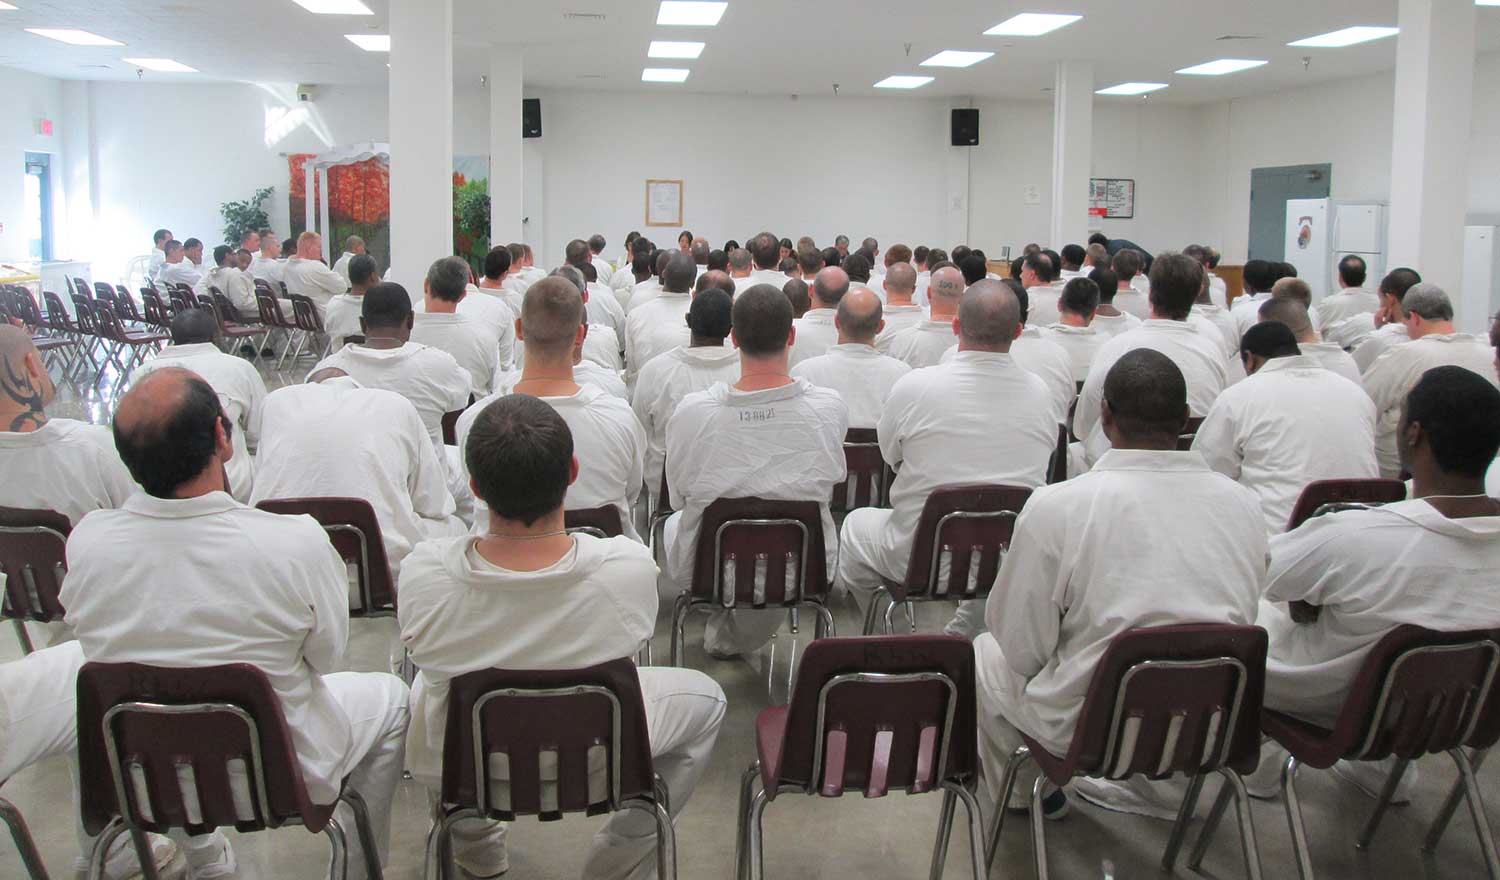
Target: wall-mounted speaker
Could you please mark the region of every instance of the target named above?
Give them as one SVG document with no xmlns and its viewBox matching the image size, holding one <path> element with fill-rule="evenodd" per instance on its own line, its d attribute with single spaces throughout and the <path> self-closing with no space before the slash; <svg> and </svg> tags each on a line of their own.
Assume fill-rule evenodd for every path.
<svg viewBox="0 0 1500 880">
<path fill-rule="evenodd" d="M 523 138 L 540 138 L 542 134 L 541 101 L 537 98 L 528 98 L 523 100 L 522 114 L 523 118 Z"/>
<path fill-rule="evenodd" d="M 975 108 L 956 108 L 951 111 L 951 146 L 974 146 L 979 144 L 979 110 Z"/>
</svg>

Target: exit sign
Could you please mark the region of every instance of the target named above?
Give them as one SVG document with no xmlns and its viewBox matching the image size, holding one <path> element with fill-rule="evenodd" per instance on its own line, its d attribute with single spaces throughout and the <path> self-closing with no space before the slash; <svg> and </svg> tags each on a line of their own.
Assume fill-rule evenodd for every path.
<svg viewBox="0 0 1500 880">
<path fill-rule="evenodd" d="M 36 119 L 36 134 L 43 136 L 53 136 L 53 121 L 46 118 Z"/>
</svg>

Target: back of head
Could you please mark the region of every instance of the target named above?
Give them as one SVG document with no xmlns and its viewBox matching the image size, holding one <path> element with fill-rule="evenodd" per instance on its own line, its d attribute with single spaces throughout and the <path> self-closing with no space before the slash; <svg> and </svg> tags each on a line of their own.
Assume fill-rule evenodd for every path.
<svg viewBox="0 0 1500 880">
<path fill-rule="evenodd" d="M 1111 268 L 1119 282 L 1128 282 L 1139 274 L 1143 265 L 1143 261 L 1140 254 L 1132 249 L 1122 249 L 1115 254 L 1111 261 Z"/>
<path fill-rule="evenodd" d="M 182 309 L 173 316 L 171 323 L 172 344 L 177 345 L 187 345 L 213 342 L 218 335 L 219 327 L 215 317 L 208 309 Z"/>
<path fill-rule="evenodd" d="M 164 228 L 159 228 L 153 234 L 153 242 L 158 248 L 162 247 L 163 243 L 170 239 L 171 235 L 170 231 Z"/>
<path fill-rule="evenodd" d="M 1247 291 L 1256 293 L 1270 291 L 1278 278 L 1275 265 L 1265 260 L 1248 260 L 1242 270 L 1244 285 Z"/>
<path fill-rule="evenodd" d="M 413 312 L 411 300 L 407 291 L 403 286 L 394 282 L 382 282 L 371 287 L 362 298 L 361 316 L 364 321 L 367 332 L 372 336 L 377 329 L 392 329 L 406 326 L 411 319 Z"/>
<path fill-rule="evenodd" d="M 595 233 L 588 240 L 588 245 L 591 253 L 596 255 L 602 252 L 607 245 L 607 241 L 601 234 Z"/>
<path fill-rule="evenodd" d="M 675 252 L 666 250 L 659 250 L 652 253 L 653 274 L 659 278 L 663 276 L 667 266 Z"/>
<path fill-rule="evenodd" d="M 354 257 L 349 261 L 348 269 L 351 286 L 360 287 L 368 285 L 377 274 L 377 265 L 373 257 L 363 254 Z"/>
<path fill-rule="evenodd" d="M 1463 367 L 1448 365 L 1427 370 L 1406 397 L 1398 439 L 1405 445 L 1406 425 L 1419 424 L 1429 443 L 1437 466 L 1443 472 L 1481 481 L 1500 448 L 1500 392 L 1488 379 Z"/>
<path fill-rule="evenodd" d="M 1382 279 L 1379 289 L 1380 293 L 1393 296 L 1398 302 L 1402 300 L 1409 289 L 1422 281 L 1421 276 L 1414 270 L 1403 266 L 1392 270 Z"/>
<path fill-rule="evenodd" d="M 729 268 L 733 271 L 739 273 L 748 273 L 752 267 L 753 261 L 751 254 L 748 250 L 741 248 L 737 248 L 729 252 L 728 256 Z"/>
<path fill-rule="evenodd" d="M 1186 320 L 1203 287 L 1205 270 L 1199 262 L 1182 254 L 1167 253 L 1155 258 L 1150 273 L 1150 286 L 1149 301 L 1154 312 L 1161 317 L 1176 320 Z"/>
<path fill-rule="evenodd" d="M 1192 244 L 1182 249 L 1183 254 L 1197 260 L 1207 268 L 1208 258 L 1208 253 L 1207 249 L 1200 245 Z"/>
<path fill-rule="evenodd" d="M 716 287 L 699 292 L 694 298 L 688 312 L 687 322 L 693 336 L 703 339 L 721 341 L 728 336 L 732 326 L 732 310 L 733 300 L 732 295 Z"/>
<path fill-rule="evenodd" d="M 638 278 L 647 277 L 651 276 L 651 260 L 649 255 L 637 255 L 632 259 L 631 266 L 632 275 Z"/>
<path fill-rule="evenodd" d="M 1072 271 L 1077 271 L 1081 266 L 1086 254 L 1084 247 L 1076 244 L 1067 244 L 1061 249 L 1062 268 Z"/>
<path fill-rule="evenodd" d="M 1277 280 L 1284 278 L 1298 278 L 1298 272 L 1294 264 L 1285 261 L 1274 263 Z"/>
<path fill-rule="evenodd" d="M 840 267 L 843 257 L 842 253 L 835 247 L 824 248 L 821 253 L 822 261 L 825 267 Z"/>
<path fill-rule="evenodd" d="M 769 284 L 756 284 L 741 293 L 734 300 L 732 318 L 735 340 L 742 354 L 754 358 L 765 358 L 777 355 L 786 350 L 793 320 L 791 304 L 781 290 Z"/>
<path fill-rule="evenodd" d="M 518 242 L 506 245 L 506 248 L 511 258 L 510 265 L 519 265 L 524 262 L 525 252 L 525 246 Z"/>
<path fill-rule="evenodd" d="M 1096 283 L 1099 291 L 1099 302 L 1105 304 L 1111 304 L 1118 289 L 1118 277 L 1113 270 L 1106 265 L 1102 264 L 1089 273 L 1088 278 Z"/>
<path fill-rule="evenodd" d="M 585 282 L 590 283 L 594 283 L 598 281 L 598 271 L 591 261 L 586 261 L 573 267 L 577 271 L 581 274 Z"/>
<path fill-rule="evenodd" d="M 812 277 L 824 267 L 822 253 L 811 247 L 797 250 L 796 257 L 799 268 L 805 277 Z"/>
<path fill-rule="evenodd" d="M 535 396 L 512 394 L 487 405 L 477 416 L 466 439 L 464 455 L 477 494 L 489 507 L 491 516 L 530 525 L 561 508 L 571 478 L 574 444 L 568 425 L 555 409 Z"/>
<path fill-rule="evenodd" d="M 576 285 L 563 277 L 549 276 L 530 286 L 524 295 L 521 312 L 521 322 L 526 350 L 553 353 L 571 351 L 584 318 L 584 305 L 581 293 Z"/>
<path fill-rule="evenodd" d="M 915 269 L 910 263 L 902 261 L 891 264 L 888 268 L 885 277 L 884 286 L 889 291 L 910 296 L 916 290 L 917 274 Z"/>
<path fill-rule="evenodd" d="M 157 498 L 171 498 L 185 484 L 202 475 L 209 466 L 217 448 L 216 427 L 222 422 L 227 435 L 233 428 L 223 414 L 217 394 L 201 377 L 182 368 L 163 368 L 149 374 L 134 385 L 121 399 L 113 424 L 115 443 L 121 459 L 135 480 L 147 494 Z"/>
<path fill-rule="evenodd" d="M 708 252 L 706 258 L 705 265 L 708 270 L 721 271 L 727 271 L 729 266 L 729 255 L 722 250 L 715 249 Z"/>
<path fill-rule="evenodd" d="M 880 298 L 866 287 L 855 287 L 839 301 L 836 320 L 840 335 L 853 342 L 873 345 L 883 318 L 883 310 Z"/>
<path fill-rule="evenodd" d="M 1277 280 L 1272 288 L 1272 298 L 1288 298 L 1298 301 L 1306 308 L 1310 309 L 1312 305 L 1312 292 L 1310 286 L 1299 278 L 1288 277 Z"/>
<path fill-rule="evenodd" d="M 1089 244 L 1085 252 L 1088 259 L 1092 266 L 1096 268 L 1109 266 L 1111 261 L 1107 248 L 1103 244 Z"/>
<path fill-rule="evenodd" d="M 736 289 L 734 279 L 726 273 L 718 270 L 709 270 L 700 275 L 695 283 L 695 292 L 700 294 L 709 289 L 715 289 L 727 292 L 732 298 Z"/>
<path fill-rule="evenodd" d="M 928 253 L 927 263 L 930 270 L 934 265 L 948 260 L 948 253 L 941 248 L 931 248 Z"/>
<path fill-rule="evenodd" d="M 925 245 L 919 245 L 912 251 L 912 259 L 918 264 L 926 265 L 931 250 Z"/>
<path fill-rule="evenodd" d="M 427 288 L 435 298 L 448 302 L 459 302 L 465 295 L 470 275 L 470 267 L 465 259 L 455 256 L 440 258 L 431 265 L 426 277 Z"/>
<path fill-rule="evenodd" d="M 1185 425 L 1188 410 L 1186 382 L 1182 372 L 1170 358 L 1154 349 L 1140 348 L 1127 353 L 1108 371 L 1103 388 L 1103 398 L 1109 407 L 1115 427 L 1123 437 L 1138 442 L 1150 442 L 1162 445 L 1173 443 Z"/>
<path fill-rule="evenodd" d="M 1088 244 L 1092 245 L 1097 244 L 1103 246 L 1107 246 L 1109 238 L 1101 233 L 1092 233 L 1088 239 Z"/>
<path fill-rule="evenodd" d="M 886 266 L 892 266 L 898 264 L 910 264 L 912 257 L 912 250 L 907 246 L 899 243 L 887 249 L 884 261 Z"/>
<path fill-rule="evenodd" d="M 574 239 L 565 246 L 565 263 L 576 266 L 591 259 L 591 253 L 586 241 L 579 239 Z"/>
<path fill-rule="evenodd" d="M 1021 325 L 1025 325 L 1029 319 L 1029 294 L 1019 280 L 1013 279 L 1003 279 L 1000 283 L 1007 287 L 1018 300 Z"/>
<path fill-rule="evenodd" d="M 953 262 L 961 267 L 963 265 L 963 261 L 971 255 L 972 249 L 966 245 L 960 244 L 953 247 L 950 251 L 950 258 Z"/>
<path fill-rule="evenodd" d="M 684 293 L 689 291 L 696 277 L 697 271 L 697 265 L 688 254 L 679 251 L 672 254 L 662 275 L 662 283 L 663 289 L 669 292 Z"/>
<path fill-rule="evenodd" d="M 221 267 L 227 265 L 235 253 L 235 249 L 227 245 L 222 245 L 214 247 L 213 256 L 214 264 Z"/>
<path fill-rule="evenodd" d="M 1445 291 L 1439 285 L 1424 282 L 1414 285 L 1407 290 L 1401 301 L 1403 312 L 1407 315 L 1416 315 L 1428 321 L 1451 321 L 1455 315 L 1451 302 Z"/>
<path fill-rule="evenodd" d="M 1067 281 L 1059 300 L 1059 310 L 1090 317 L 1097 309 L 1100 299 L 1100 289 L 1095 281 L 1084 277 L 1077 277 Z"/>
<path fill-rule="evenodd" d="M 691 255 L 696 265 L 705 265 L 708 263 L 711 250 L 707 240 L 698 239 L 693 242 L 691 246 Z"/>
<path fill-rule="evenodd" d="M 1008 351 L 1020 328 L 1022 320 L 1020 303 L 1009 286 L 993 280 L 981 280 L 968 288 L 963 294 L 958 311 L 960 341 L 968 347 Z"/>
<path fill-rule="evenodd" d="M 962 259 L 959 263 L 959 267 L 964 277 L 966 284 L 972 285 L 985 278 L 988 271 L 986 263 L 982 257 L 971 254 Z"/>
<path fill-rule="evenodd" d="M 1266 359 L 1297 356 L 1301 354 L 1296 335 L 1290 327 L 1278 321 L 1262 321 L 1251 326 L 1241 338 L 1241 353 L 1256 355 Z"/>
<path fill-rule="evenodd" d="M 1258 310 L 1258 319 L 1263 322 L 1276 322 L 1286 326 L 1292 333 L 1296 339 L 1304 339 L 1309 337 L 1313 331 L 1308 309 L 1298 299 L 1274 296 L 1261 304 Z"/>
<path fill-rule="evenodd" d="M 567 265 L 556 268 L 546 276 L 560 278 L 571 284 L 582 294 L 586 293 L 587 285 L 585 277 L 579 267 Z"/>
<path fill-rule="evenodd" d="M 807 283 L 800 279 L 790 279 L 783 286 L 782 291 L 793 308 L 794 318 L 803 316 L 811 307 L 811 297 Z"/>
<path fill-rule="evenodd" d="M 343 251 L 353 253 L 359 248 L 362 248 L 365 244 L 364 240 L 359 236 L 355 235 L 351 235 L 346 237 L 344 244 Z"/>
<path fill-rule="evenodd" d="M 1367 275 L 1367 266 L 1364 259 L 1354 254 L 1350 254 L 1343 257 L 1338 264 L 1338 270 L 1341 281 L 1348 287 L 1356 288 L 1364 286 Z"/>
<path fill-rule="evenodd" d="M 167 257 L 171 257 L 175 253 L 182 251 L 184 247 L 180 241 L 174 239 L 170 239 L 161 246 L 164 253 Z"/>
<path fill-rule="evenodd" d="M 814 296 L 822 306 L 831 308 L 836 306 L 849 289 L 850 285 L 849 276 L 840 268 L 836 266 L 831 266 L 820 271 L 816 277 L 812 290 Z"/>
<path fill-rule="evenodd" d="M 966 286 L 962 275 L 956 268 L 945 267 L 934 270 L 930 279 L 928 293 L 930 300 L 945 302 L 956 306 Z"/>
<path fill-rule="evenodd" d="M 872 264 L 863 251 L 855 251 L 845 258 L 841 267 L 848 277 L 853 281 L 863 283 L 869 281 Z"/>
<path fill-rule="evenodd" d="M 1023 267 L 1032 271 L 1041 283 L 1050 283 L 1054 278 L 1054 267 L 1043 251 L 1027 255 L 1023 259 Z"/>
<path fill-rule="evenodd" d="M 1040 252 L 1050 260 L 1053 272 L 1052 277 L 1054 281 L 1058 276 L 1062 267 L 1062 260 L 1060 254 L 1053 250 L 1044 248 Z"/>
<path fill-rule="evenodd" d="M 747 247 L 754 260 L 756 268 L 763 270 L 771 270 L 775 268 L 780 257 L 780 246 L 779 239 L 770 232 L 761 232 L 749 240 Z"/>
</svg>

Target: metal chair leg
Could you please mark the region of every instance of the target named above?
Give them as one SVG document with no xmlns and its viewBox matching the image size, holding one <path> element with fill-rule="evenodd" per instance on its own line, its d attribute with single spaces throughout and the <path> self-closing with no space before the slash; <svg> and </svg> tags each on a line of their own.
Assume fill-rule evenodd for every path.
<svg viewBox="0 0 1500 880">
<path fill-rule="evenodd" d="M 749 817 L 755 782 L 760 770 L 759 761 L 752 763 L 742 776 L 737 816 L 735 859 L 736 871 L 736 880 L 748 880 L 749 868 Z"/>
<path fill-rule="evenodd" d="M 1411 760 L 1402 759 L 1398 761 L 1395 767 L 1388 776 L 1379 796 L 1374 810 L 1356 841 L 1356 847 L 1362 850 L 1368 848 L 1389 805 L 1396 789 L 1407 770 Z"/>
<path fill-rule="evenodd" d="M 1457 779 L 1454 784 L 1433 822 L 1423 844 L 1422 851 L 1430 853 L 1435 851 L 1443 835 L 1447 825 L 1456 811 L 1463 797 L 1462 779 Z M 1489 750 L 1476 750 L 1470 757 L 1471 768 L 1477 773 Z"/>
<path fill-rule="evenodd" d="M 753 797 L 749 825 L 749 851 L 751 880 L 764 880 L 763 826 L 762 821 L 765 809 L 769 802 L 767 792 L 763 789 Z"/>
<path fill-rule="evenodd" d="M 986 870 L 992 867 L 994 858 L 998 848 L 1003 825 L 1020 767 L 1030 756 L 1029 748 L 1023 746 L 1013 752 L 1006 765 L 1002 779 L 1001 794 L 995 805 L 995 815 L 985 852 L 985 864 Z"/>
<path fill-rule="evenodd" d="M 1247 877 L 1251 880 L 1262 880 L 1262 870 L 1254 827 L 1249 794 L 1241 777 L 1236 771 L 1226 767 L 1219 770 L 1225 781 L 1225 789 L 1233 789 L 1237 816 L 1241 829 L 1241 842 Z"/>
<path fill-rule="evenodd" d="M 443 874 L 442 855 L 442 841 L 444 830 L 444 823 L 441 818 L 435 818 L 431 825 L 427 836 L 426 843 L 423 880 L 441 880 Z"/>
<path fill-rule="evenodd" d="M 670 657 L 670 666 L 677 667 L 682 666 L 682 659 L 685 652 L 685 639 L 684 630 L 686 616 L 691 606 L 691 602 L 689 594 L 685 592 L 679 595 L 674 602 L 673 620 L 670 635 L 671 642 Z"/>
<path fill-rule="evenodd" d="M 1161 869 L 1169 874 L 1174 871 L 1177 858 L 1200 796 L 1205 777 L 1200 773 L 1192 777 L 1180 806 L 1177 817 L 1171 830 L 1167 846 L 1161 861 Z"/>
<path fill-rule="evenodd" d="M 1489 877 L 1493 880 L 1500 880 L 1500 861 L 1489 825 L 1473 767 L 1460 748 L 1454 748 L 1448 753 L 1457 767 L 1468 803 Z"/>
<path fill-rule="evenodd" d="M 1031 799 L 1031 826 L 1033 841 L 1033 854 L 1037 880 L 1049 880 L 1045 844 L 1045 819 L 1043 813 L 1043 790 L 1047 780 L 1045 775 L 1039 774 L 1034 783 Z"/>
<path fill-rule="evenodd" d="M 1289 755 L 1283 765 L 1282 776 L 1286 813 L 1299 875 L 1304 880 L 1312 880 L 1313 873 L 1308 842 L 1297 793 L 1295 787 L 1295 776 L 1300 765 L 1295 756 Z"/>
<path fill-rule="evenodd" d="M 880 590 L 871 596 L 870 603 L 866 610 L 863 629 L 863 635 L 871 635 L 875 634 L 875 627 L 879 618 L 879 606 L 880 600 L 884 594 L 884 590 Z"/>
<path fill-rule="evenodd" d="M 331 859 L 329 871 L 329 880 L 348 880 L 347 861 L 347 838 L 344 830 L 337 817 L 333 816 L 329 818 L 324 830 L 330 841 L 331 851 Z"/>
<path fill-rule="evenodd" d="M 12 619 L 12 623 L 24 654 L 29 654 L 34 652 L 35 648 L 27 630 L 24 619 L 18 617 Z"/>
<path fill-rule="evenodd" d="M 22 816 L 12 803 L 0 797 L 0 819 L 8 828 L 18 850 L 22 864 L 31 880 L 49 880 L 39 852 Z"/>
<path fill-rule="evenodd" d="M 128 831 L 122 819 L 115 817 L 96 839 L 90 857 L 90 862 L 87 876 L 88 880 L 104 880 L 104 869 L 107 855 L 114 842 L 119 836 Z"/>
<path fill-rule="evenodd" d="M 973 880 L 983 880 L 986 872 L 982 812 L 976 796 L 962 785 L 954 785 L 955 792 L 965 807 L 969 832 L 970 862 Z"/>
<path fill-rule="evenodd" d="M 947 856 L 955 811 L 957 796 L 946 782 L 943 786 L 944 793 L 936 839 L 932 853 L 929 876 L 930 880 L 941 880 Z"/>
<path fill-rule="evenodd" d="M 146 880 L 160 880 L 160 875 L 156 868 L 155 860 L 147 833 L 131 827 L 130 834 L 136 853 L 142 877 Z"/>
<path fill-rule="evenodd" d="M 886 610 L 884 617 L 884 635 L 894 635 L 894 615 L 899 605 L 893 600 Z"/>
<path fill-rule="evenodd" d="M 832 611 L 824 604 L 818 603 L 816 607 L 818 615 L 818 622 L 815 632 L 816 638 L 830 638 L 836 636 L 836 625 Z"/>
<path fill-rule="evenodd" d="M 354 789 L 348 789 L 342 793 L 341 799 L 348 803 L 355 816 L 356 829 L 366 867 L 366 880 L 383 880 L 383 871 L 378 850 L 369 816 L 368 808 L 362 796 Z"/>
<path fill-rule="evenodd" d="M 1233 793 L 1230 786 L 1226 784 L 1221 789 L 1211 808 L 1189 857 L 1188 864 L 1189 871 L 1199 872 L 1201 864 L 1213 835 L 1226 809 Z"/>
<path fill-rule="evenodd" d="M 663 880 L 677 880 L 677 864 L 673 820 L 664 804 L 656 802 L 654 811 L 658 829 L 658 876 Z"/>
</svg>

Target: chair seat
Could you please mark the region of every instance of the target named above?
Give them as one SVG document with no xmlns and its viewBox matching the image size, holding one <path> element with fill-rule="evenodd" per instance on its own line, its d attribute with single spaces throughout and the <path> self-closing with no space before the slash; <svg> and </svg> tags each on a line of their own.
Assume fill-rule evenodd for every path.
<svg viewBox="0 0 1500 880">
<path fill-rule="evenodd" d="M 756 745 L 762 783 L 768 800 L 775 800 L 780 769 L 780 757 L 788 718 L 789 706 L 782 705 L 769 707 L 761 711 L 756 717 Z"/>
<path fill-rule="evenodd" d="M 1261 719 L 1262 731 L 1288 750 L 1302 764 L 1319 769 L 1326 769 L 1345 756 L 1344 744 L 1335 741 L 1333 731 L 1288 715 L 1264 708 Z"/>
<path fill-rule="evenodd" d="M 55 337 L 37 337 L 33 336 L 31 341 L 38 351 L 47 351 L 76 346 L 78 344 L 74 341 Z"/>
<path fill-rule="evenodd" d="M 261 328 L 232 323 L 226 323 L 223 328 L 223 335 L 237 338 L 257 335 L 263 332 Z"/>
<path fill-rule="evenodd" d="M 1033 760 L 1050 782 L 1059 787 L 1065 784 L 1075 776 L 1076 760 L 1071 757 L 1060 757 L 1053 754 L 1045 747 L 1024 733 L 1021 733 L 1021 737 Z"/>
<path fill-rule="evenodd" d="M 145 344 L 166 341 L 170 341 L 170 336 L 164 333 L 145 331 L 124 331 L 122 341 L 131 344 Z"/>
</svg>

